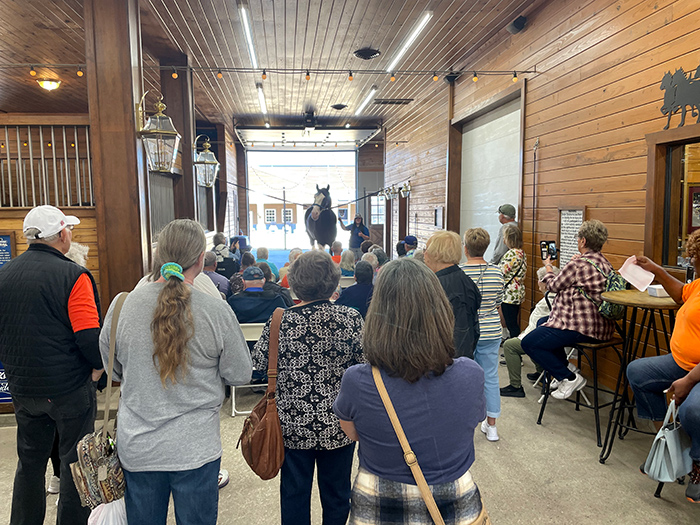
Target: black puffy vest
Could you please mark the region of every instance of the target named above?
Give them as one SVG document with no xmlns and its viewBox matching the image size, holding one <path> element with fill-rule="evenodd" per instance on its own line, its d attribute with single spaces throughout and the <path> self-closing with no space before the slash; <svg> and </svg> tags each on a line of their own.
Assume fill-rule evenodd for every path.
<svg viewBox="0 0 700 525">
<path fill-rule="evenodd" d="M 57 397 L 71 392 L 84 385 L 93 368 L 79 351 L 68 313 L 68 302 L 71 291 L 80 275 L 86 273 L 91 280 L 99 313 L 100 308 L 96 285 L 89 271 L 68 259 L 56 249 L 42 244 L 32 244 L 27 251 L 0 268 L 0 359 L 6 371 L 10 390 L 13 396 L 43 397 Z"/>
</svg>

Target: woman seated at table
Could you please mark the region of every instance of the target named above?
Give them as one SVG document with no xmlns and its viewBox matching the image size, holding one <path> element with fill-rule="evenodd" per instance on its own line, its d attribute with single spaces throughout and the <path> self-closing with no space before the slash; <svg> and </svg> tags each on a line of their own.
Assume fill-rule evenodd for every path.
<svg viewBox="0 0 700 525">
<path fill-rule="evenodd" d="M 676 302 L 682 305 L 678 312 L 670 343 L 670 354 L 639 359 L 628 364 L 627 375 L 635 395 L 638 417 L 653 421 L 658 430 L 661 426 L 667 409 L 665 392 L 667 388 L 680 406 L 679 419 L 692 441 L 690 453 L 694 463 L 686 493 L 687 500 L 700 504 L 700 385 L 700 292 L 700 279 L 684 284 L 670 275 L 667 271 L 646 257 L 638 256 L 636 262 L 639 266 L 653 273 L 656 279 Z M 700 229 L 689 236 L 686 249 L 694 265 L 697 276 L 700 272 Z"/>
<path fill-rule="evenodd" d="M 597 308 L 602 301 L 601 293 L 605 291 L 606 275 L 612 270 L 612 266 L 600 252 L 608 237 L 608 230 L 600 220 L 590 220 L 583 223 L 578 232 L 578 249 L 580 253 L 564 266 L 555 278 L 549 256 L 544 262 L 547 272 L 542 279 L 548 290 L 557 294 L 551 313 L 545 321 L 522 340 L 522 348 L 530 357 L 559 381 L 559 386 L 552 396 L 558 399 L 566 399 L 586 385 L 586 378 L 568 369 L 568 363 L 564 348 L 581 343 L 592 343 L 609 340 L 614 332 L 614 323 L 601 315 Z"/>
<path fill-rule="evenodd" d="M 372 367 L 378 368 L 401 425 L 446 523 L 484 523 L 485 514 L 478 489 L 469 472 L 475 458 L 473 437 L 475 427 L 485 417 L 484 372 L 477 363 L 466 357 L 456 358 L 453 334 L 454 318 L 451 306 L 436 275 L 423 264 L 409 258 L 402 258 L 385 264 L 378 277 L 363 336 L 363 346 L 368 363 L 350 367 L 345 373 L 334 407 L 342 428 L 349 437 L 360 442 L 359 455 L 360 468 L 353 486 L 350 524 L 387 523 L 433 523 L 426 508 L 374 382 Z"/>
</svg>

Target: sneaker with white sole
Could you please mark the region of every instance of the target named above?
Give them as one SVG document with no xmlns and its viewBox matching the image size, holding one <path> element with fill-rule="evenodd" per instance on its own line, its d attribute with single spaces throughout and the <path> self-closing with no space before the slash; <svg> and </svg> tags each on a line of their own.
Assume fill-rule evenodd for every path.
<svg viewBox="0 0 700 525">
<path fill-rule="evenodd" d="M 580 390 L 585 387 L 587 381 L 584 377 L 577 373 L 575 379 L 571 380 L 565 379 L 560 381 L 556 391 L 552 392 L 551 396 L 557 399 L 563 400 L 568 398 L 575 392 Z"/>
<path fill-rule="evenodd" d="M 225 469 L 220 469 L 218 476 L 218 488 L 221 489 L 226 486 L 229 482 L 230 478 L 229 472 Z"/>
<path fill-rule="evenodd" d="M 51 476 L 47 489 L 48 494 L 58 494 L 60 491 L 60 478 L 54 475 Z"/>
<path fill-rule="evenodd" d="M 487 420 L 484 420 L 481 425 L 481 430 L 486 436 L 487 440 L 494 442 L 499 440 L 499 438 L 497 430 L 496 425 L 489 425 Z"/>
</svg>

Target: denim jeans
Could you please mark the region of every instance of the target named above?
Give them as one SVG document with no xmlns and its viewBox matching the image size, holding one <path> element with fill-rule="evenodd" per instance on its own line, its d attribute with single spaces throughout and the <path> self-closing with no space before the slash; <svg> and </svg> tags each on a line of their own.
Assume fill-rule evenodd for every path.
<svg viewBox="0 0 700 525">
<path fill-rule="evenodd" d="M 689 372 L 677 365 L 671 354 L 661 355 L 636 360 L 630 363 L 627 368 L 627 376 L 631 387 L 634 393 L 639 418 L 663 421 L 667 410 L 665 390 L 676 380 L 686 376 Z M 681 424 L 692 440 L 691 455 L 694 461 L 700 461 L 700 384 L 696 384 L 687 397 L 680 406 L 678 414 Z"/>
<path fill-rule="evenodd" d="M 216 525 L 218 515 L 218 477 L 220 462 L 219 458 L 196 469 L 180 471 L 159 471 L 137 472 L 124 470 L 126 485 L 125 501 L 128 525 L 166 525 L 170 495 L 172 493 L 177 525 Z"/>
<path fill-rule="evenodd" d="M 96 413 L 95 385 L 88 379 L 84 385 L 71 393 L 54 398 L 41 398 L 12 396 L 17 424 L 17 451 L 19 459 L 14 481 L 10 525 L 43 525 L 46 507 L 45 480 L 47 465 L 57 431 L 59 438 L 60 476 L 60 494 L 56 524 L 86 524 L 91 510 L 82 506 L 70 472 L 70 464 L 77 461 L 76 447 L 79 440 L 87 434 L 93 432 Z"/>
<path fill-rule="evenodd" d="M 524 351 L 537 363 L 555 378 L 560 381 L 569 377 L 572 373 L 568 366 L 568 361 L 566 357 L 565 347 L 574 346 L 579 343 L 594 343 L 599 341 L 572 330 L 561 330 L 541 325 L 549 318 L 543 318 L 538 323 L 538 327 L 523 338 L 521 344 Z"/>
<path fill-rule="evenodd" d="M 499 337 L 494 339 L 479 339 L 474 352 L 474 360 L 481 366 L 484 371 L 485 379 L 485 392 L 487 417 L 498 418 L 501 412 L 501 401 L 499 385 L 498 372 L 499 351 L 501 339 Z"/>
<path fill-rule="evenodd" d="M 329 450 L 302 450 L 285 448 L 285 458 L 281 471 L 280 493 L 281 519 L 283 525 L 307 525 L 311 524 L 310 513 L 310 503 L 315 466 L 317 470 L 319 494 L 322 503 L 323 525 L 345 525 L 350 509 L 352 464 L 355 446 L 351 444 L 337 449 Z"/>
</svg>

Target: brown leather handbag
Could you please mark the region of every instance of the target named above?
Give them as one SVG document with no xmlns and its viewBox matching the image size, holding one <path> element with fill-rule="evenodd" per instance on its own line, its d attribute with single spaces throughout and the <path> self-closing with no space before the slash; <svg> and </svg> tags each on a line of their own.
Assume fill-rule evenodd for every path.
<svg viewBox="0 0 700 525">
<path fill-rule="evenodd" d="M 245 421 L 237 447 L 240 445 L 244 458 L 252 470 L 263 480 L 273 479 L 278 473 L 284 461 L 284 449 L 282 432 L 275 398 L 276 394 L 277 366 L 281 318 L 284 312 L 283 308 L 277 308 L 273 314 L 270 329 L 270 334 L 268 368 L 268 385 L 265 395 L 256 405 Z"/>
</svg>

